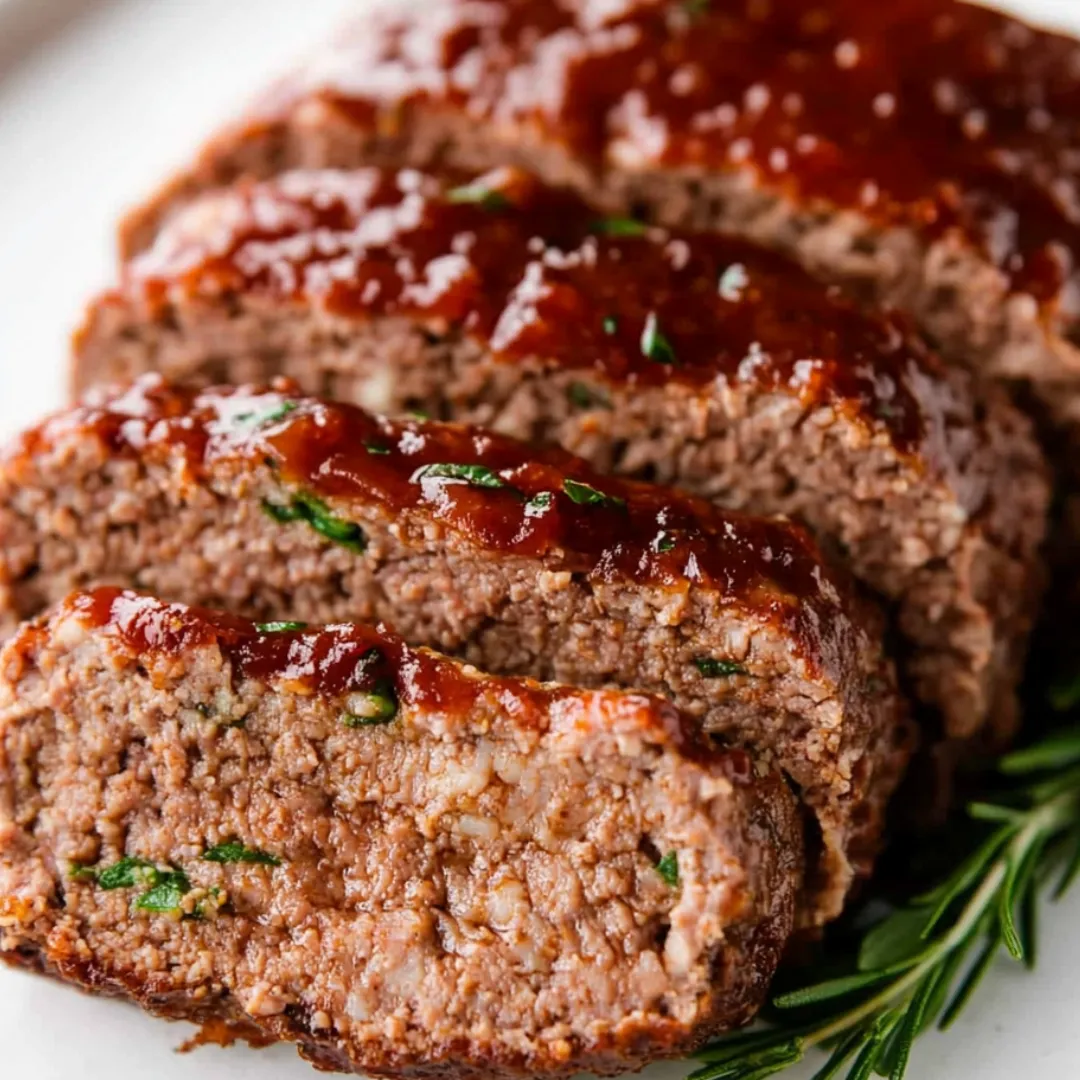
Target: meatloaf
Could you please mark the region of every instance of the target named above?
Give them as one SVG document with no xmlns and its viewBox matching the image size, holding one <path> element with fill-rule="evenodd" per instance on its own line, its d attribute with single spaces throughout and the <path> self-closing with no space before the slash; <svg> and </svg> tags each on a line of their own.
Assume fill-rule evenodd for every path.
<svg viewBox="0 0 1080 1080">
<path fill-rule="evenodd" d="M 298 1045 L 321 1067 L 376 1075 L 470 1077 L 617 1073 L 687 1051 L 717 1031 L 747 1022 L 760 1003 L 789 932 L 802 875 L 800 826 L 793 797 L 779 774 L 755 767 L 744 751 L 716 749 L 667 700 L 630 691 L 586 690 L 485 674 L 376 629 L 351 624 L 308 630 L 287 624 L 264 625 L 114 589 L 76 594 L 17 634 L 0 657 L 0 956 L 96 991 L 131 997 L 156 1014 L 204 1022 L 222 1019 Z"/>
<path fill-rule="evenodd" d="M 126 379 L 149 369 L 192 382 L 262 380 L 284 372 L 311 392 L 343 397 L 380 411 L 420 410 L 487 425 L 522 438 L 553 440 L 590 460 L 594 467 L 677 484 L 728 506 L 803 519 L 844 554 L 857 576 L 894 604 L 915 694 L 943 716 L 949 734 L 962 739 L 982 731 L 1004 744 L 1018 721 L 1016 689 L 1040 588 L 1040 549 L 1049 499 L 1041 456 L 1029 425 L 998 389 L 986 389 L 964 371 L 946 369 L 894 316 L 865 314 L 786 259 L 739 240 L 645 228 L 630 219 L 605 218 L 566 189 L 546 188 L 521 171 L 499 170 L 454 187 L 412 172 L 303 172 L 206 196 L 174 220 L 151 251 L 128 267 L 121 287 L 95 304 L 78 346 L 77 385 Z"/>
<path fill-rule="evenodd" d="M 403 0 L 361 20 L 302 69 L 274 86 L 244 119 L 215 137 L 186 171 L 129 220 L 124 243 L 129 252 L 146 247 L 162 221 L 200 190 L 293 167 L 381 164 L 478 169 L 517 162 L 586 191 L 615 211 L 634 210 L 664 223 L 724 227 L 794 253 L 816 271 L 916 312 L 921 322 L 951 353 L 995 375 L 1032 379 L 1051 402 L 1075 393 L 1080 374 L 1077 255 L 1080 251 L 1080 47 L 1072 38 L 1032 28 L 1007 15 L 957 0 L 844 0 L 812 5 L 800 0 L 675 3 L 668 0 Z"/>
<path fill-rule="evenodd" d="M 661 488 L 603 477 L 560 449 L 539 450 L 481 430 L 427 422 L 379 420 L 354 407 L 301 398 L 286 389 L 173 390 L 150 376 L 133 388 L 62 414 L 22 437 L 0 463 L 0 593 L 7 622 L 33 614 L 58 595 L 93 581 L 147 589 L 172 600 L 203 603 L 262 619 L 388 622 L 409 641 L 443 649 L 499 674 L 522 674 L 591 687 L 614 684 L 664 693 L 705 727 L 778 766 L 798 785 L 819 834 L 802 921 L 815 926 L 839 912 L 854 875 L 866 873 L 879 840 L 885 806 L 909 752 L 907 724 L 882 642 L 879 615 L 823 557 L 808 533 L 787 521 L 752 518 Z"/>
</svg>

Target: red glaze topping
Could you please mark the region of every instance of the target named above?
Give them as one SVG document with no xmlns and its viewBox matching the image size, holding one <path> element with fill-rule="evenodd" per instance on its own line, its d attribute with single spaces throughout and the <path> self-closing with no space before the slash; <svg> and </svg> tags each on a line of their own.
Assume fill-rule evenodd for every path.
<svg viewBox="0 0 1080 1080">
<path fill-rule="evenodd" d="M 666 166 L 749 171 L 768 187 L 936 232 L 959 225 L 1021 289 L 1049 302 L 1073 276 L 1080 234 L 1080 45 L 1066 37 L 1033 30 L 1005 14 L 950 0 L 430 0 L 397 3 L 383 19 L 368 19 L 331 54 L 277 90 L 266 104 L 266 119 L 285 114 L 311 95 L 331 102 L 365 128 L 407 103 L 426 100 L 457 110 L 465 124 L 490 126 L 496 138 L 518 125 L 596 166 L 607 163 L 638 170 Z"/>
<path fill-rule="evenodd" d="M 405 315 L 424 320 L 434 332 L 466 334 L 480 340 L 495 359 L 509 363 L 538 358 L 550 367 L 588 370 L 615 384 L 711 383 L 718 378 L 787 392 L 809 403 L 826 401 L 889 433 L 901 451 L 911 452 L 938 437 L 925 417 L 936 410 L 927 375 L 937 376 L 938 362 L 890 316 L 865 314 L 787 260 L 742 241 L 710 235 L 683 236 L 603 217 L 568 192 L 544 187 L 523 173 L 500 169 L 462 188 L 445 189 L 417 174 L 365 170 L 355 173 L 298 173 L 224 194 L 211 213 L 196 207 L 192 225 L 181 220 L 127 270 L 126 288 L 159 309 L 185 297 L 240 293 L 310 304 L 340 316 Z M 479 201 L 462 203 L 462 190 Z M 610 235 L 616 229 L 645 235 Z"/>
<path fill-rule="evenodd" d="M 713 603 L 739 605 L 753 618 L 780 623 L 800 643 L 808 664 L 847 667 L 857 647 L 846 579 L 828 569 L 808 532 L 784 520 L 750 517 L 664 488 L 595 474 L 585 462 L 555 447 L 537 448 L 481 430 L 457 425 L 376 418 L 353 406 L 250 388 L 218 388 L 200 392 L 170 388 L 151 375 L 126 392 L 63 413 L 22 438 L 13 455 L 38 453 L 68 436 L 92 432 L 112 453 L 154 459 L 180 453 L 191 482 L 198 483 L 218 466 L 270 472 L 281 486 L 272 503 L 287 510 L 297 494 L 321 500 L 344 528 L 363 506 L 396 517 L 419 510 L 482 549 L 543 559 L 546 568 L 582 574 L 597 582 L 628 582 L 684 592 L 705 589 L 715 594 Z"/>
<path fill-rule="evenodd" d="M 370 727 L 395 721 L 398 705 L 462 718 L 484 697 L 496 701 L 517 728 L 547 729 L 556 710 L 562 712 L 561 722 L 601 726 L 618 715 L 640 717 L 662 740 L 698 757 L 705 747 L 696 727 L 665 699 L 643 693 L 619 691 L 590 691 L 518 678 L 464 672 L 460 664 L 429 650 L 413 649 L 389 630 L 356 624 L 277 630 L 222 612 L 174 604 L 109 586 L 71 595 L 56 612 L 56 621 L 73 615 L 93 630 L 103 630 L 134 657 L 184 658 L 194 649 L 217 646 L 230 661 L 235 683 L 248 678 L 330 698 L 375 693 L 390 704 Z M 749 780 L 753 774 L 745 751 L 726 750 L 708 755 L 723 762 L 730 778 Z"/>
</svg>

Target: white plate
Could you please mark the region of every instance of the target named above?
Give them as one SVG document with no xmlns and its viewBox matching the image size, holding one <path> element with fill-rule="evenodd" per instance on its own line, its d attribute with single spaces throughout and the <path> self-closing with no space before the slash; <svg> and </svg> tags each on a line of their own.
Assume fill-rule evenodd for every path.
<svg viewBox="0 0 1080 1080">
<path fill-rule="evenodd" d="M 208 132 L 267 78 L 328 30 L 343 12 L 357 8 L 354 0 L 0 0 L 0 433 L 7 434 L 63 401 L 66 339 L 86 298 L 111 278 L 113 223 L 124 208 L 144 194 Z M 314 1075 L 287 1047 L 264 1051 L 206 1049 L 184 1057 L 172 1053 L 188 1029 L 151 1021 L 127 1006 L 84 997 L 38 979 L 0 972 L 0 1080 L 76 1078 L 182 1080 L 297 1080 Z M 1047 911 L 1043 930 L 1044 954 L 1034 975 L 1003 962 L 952 1033 L 926 1040 L 916 1054 L 911 1076 L 936 1080 L 1076 1080 L 1080 1075 L 1080 978 L 1080 892 L 1068 903 Z M 1080 31 L 1078 0 L 1032 0 L 1015 8 Z M 648 1080 L 674 1080 L 687 1072 L 682 1064 L 649 1069 Z"/>
</svg>

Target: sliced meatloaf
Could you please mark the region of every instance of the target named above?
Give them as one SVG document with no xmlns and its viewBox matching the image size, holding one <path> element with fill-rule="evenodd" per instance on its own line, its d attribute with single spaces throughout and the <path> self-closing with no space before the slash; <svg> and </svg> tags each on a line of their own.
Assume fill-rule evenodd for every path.
<svg viewBox="0 0 1080 1080">
<path fill-rule="evenodd" d="M 307 630 L 280 624 L 268 626 L 113 589 L 73 595 L 48 615 L 22 629 L 0 656 L 0 957 L 93 990 L 133 998 L 152 1012 L 173 1018 L 238 1022 L 271 1038 L 293 1041 L 316 1064 L 336 1070 L 390 1076 L 528 1076 L 636 1070 L 652 1059 L 684 1053 L 718 1031 L 747 1022 L 759 1006 L 789 932 L 802 879 L 800 826 L 793 796 L 777 773 L 755 767 L 743 751 L 716 749 L 665 699 L 627 691 L 593 691 L 488 675 L 427 650 L 412 650 L 393 634 L 352 624 Z"/>
<path fill-rule="evenodd" d="M 1004 743 L 1018 720 L 1016 689 L 1040 588 L 1040 550 L 1049 499 L 1040 453 L 1028 424 L 999 391 L 980 387 L 967 372 L 948 370 L 893 317 L 863 313 L 787 260 L 742 241 L 644 228 L 626 219 L 604 218 L 566 190 L 546 188 L 521 171 L 502 170 L 450 189 L 418 174 L 368 171 L 298 173 L 208 196 L 173 221 L 152 251 L 128 267 L 121 288 L 96 304 L 78 345 L 77 384 L 124 380 L 149 369 L 192 382 L 262 380 L 285 372 L 309 391 L 347 398 L 382 412 L 417 408 L 528 438 L 558 441 L 599 468 L 680 485 L 728 506 L 801 518 L 843 552 L 857 576 L 895 604 L 908 672 L 918 697 L 941 712 L 949 734 L 965 738 L 981 731 Z"/>
<path fill-rule="evenodd" d="M 724 227 L 794 253 L 814 270 L 915 311 L 923 325 L 954 354 L 991 373 L 1032 379 L 1051 400 L 1075 393 L 1080 374 L 1077 255 L 1080 250 L 1080 47 L 1072 38 L 1034 29 L 1004 14 L 956 0 L 843 1 L 813 5 L 800 0 L 677 3 L 670 0 L 404 0 L 364 19 L 301 70 L 274 87 L 245 119 L 214 138 L 188 170 L 131 219 L 126 230 L 126 250 L 141 250 L 173 211 L 200 190 L 293 167 L 379 164 L 479 168 L 518 162 L 589 192 L 615 210 L 634 209 L 661 222 Z"/>
<path fill-rule="evenodd" d="M 23 437 L 0 464 L 0 582 L 7 621 L 31 614 L 68 589 L 99 581 L 148 589 L 172 600 L 203 602 L 257 618 L 389 622 L 410 642 L 430 644 L 499 674 L 524 674 L 586 686 L 614 684 L 663 692 L 704 726 L 783 769 L 799 787 L 822 833 L 801 920 L 815 926 L 838 912 L 854 875 L 867 872 L 881 833 L 883 810 L 908 754 L 906 724 L 880 634 L 880 618 L 825 561 L 807 532 L 782 520 L 751 518 L 660 488 L 601 477 L 579 459 L 466 427 L 375 419 L 354 407 L 251 389 L 173 390 L 150 377 L 129 391 L 61 415 Z"/>
</svg>

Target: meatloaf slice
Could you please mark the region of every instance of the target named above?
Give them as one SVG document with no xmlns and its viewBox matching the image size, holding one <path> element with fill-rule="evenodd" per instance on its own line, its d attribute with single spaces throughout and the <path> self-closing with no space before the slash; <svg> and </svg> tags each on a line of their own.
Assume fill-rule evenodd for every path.
<svg viewBox="0 0 1080 1080">
<path fill-rule="evenodd" d="M 744 751 L 715 749 L 667 700 L 634 692 L 586 690 L 489 675 L 365 626 L 268 626 L 113 589 L 77 594 L 19 632 L 0 657 L 0 956 L 99 992 L 129 996 L 154 1013 L 183 1019 L 243 1021 L 329 1068 L 391 1076 L 528 1076 L 635 1070 L 654 1058 L 677 1055 L 755 1014 L 789 933 L 801 880 L 801 828 L 792 795 L 777 773 L 754 767 Z"/>
<path fill-rule="evenodd" d="M 249 175 L 265 177 L 288 168 L 380 164 L 481 169 L 517 162 L 580 188 L 615 210 L 635 209 L 664 223 L 724 227 L 794 253 L 814 270 L 915 311 L 924 327 L 953 354 L 990 373 L 1031 379 L 1051 401 L 1076 392 L 1080 374 L 1077 258 L 1080 253 L 1080 46 L 1072 38 L 1031 28 L 1010 16 L 957 0 L 843 1 L 810 6 L 802 0 L 677 3 L 666 0 L 403 0 L 364 18 L 300 71 L 276 85 L 245 119 L 215 137 L 186 171 L 129 220 L 124 240 L 128 252 L 146 247 L 162 221 L 197 192 Z"/>
<path fill-rule="evenodd" d="M 1040 588 L 1040 550 L 1049 502 L 1041 456 L 1029 426 L 999 391 L 983 389 L 965 372 L 947 370 L 893 317 L 862 313 L 784 258 L 737 240 L 644 229 L 631 221 L 604 218 L 566 190 L 545 188 L 525 173 L 503 170 L 453 189 L 414 174 L 301 172 L 205 197 L 172 223 L 151 252 L 128 267 L 121 288 L 95 305 L 79 344 L 78 387 L 153 370 L 194 382 L 262 380 L 284 372 L 311 392 L 343 397 L 382 412 L 419 408 L 527 438 L 558 441 L 597 467 L 677 484 L 726 505 L 803 519 L 844 552 L 856 575 L 895 604 L 916 696 L 942 713 L 950 735 L 966 738 L 983 729 L 1003 744 L 1018 721 L 1016 689 Z"/>
<path fill-rule="evenodd" d="M 31 614 L 71 588 L 98 581 L 149 589 L 171 599 L 209 604 L 263 619 L 388 622 L 410 642 L 430 644 L 499 674 L 524 674 L 586 686 L 614 684 L 662 692 L 712 731 L 778 765 L 797 783 L 823 834 L 802 921 L 816 926 L 839 911 L 854 874 L 866 873 L 880 837 L 884 808 L 908 754 L 906 725 L 880 635 L 878 614 L 853 593 L 845 576 L 827 565 L 807 532 L 782 520 L 749 518 L 661 488 L 602 477 L 561 449 L 539 450 L 474 428 L 375 419 L 354 407 L 252 389 L 174 390 L 149 377 L 129 391 L 61 415 L 23 437 L 0 464 L 0 581 L 7 620 Z"/>
</svg>

